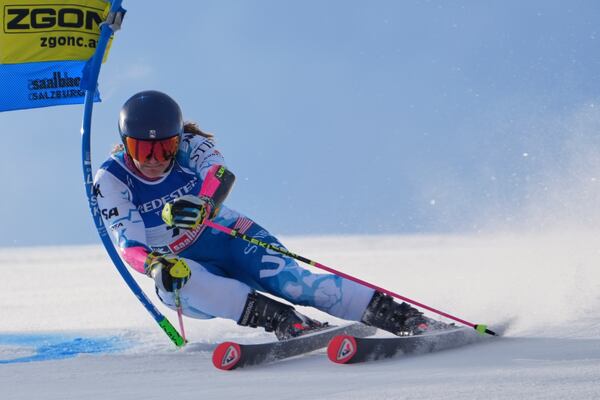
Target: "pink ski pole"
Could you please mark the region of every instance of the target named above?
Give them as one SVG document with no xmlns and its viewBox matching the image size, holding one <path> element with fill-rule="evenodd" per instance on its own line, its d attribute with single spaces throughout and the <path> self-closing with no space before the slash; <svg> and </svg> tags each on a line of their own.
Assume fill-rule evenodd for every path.
<svg viewBox="0 0 600 400">
<path fill-rule="evenodd" d="M 181 336 L 183 340 L 183 344 L 182 346 L 186 344 L 187 342 L 184 326 L 183 319 L 182 307 L 181 302 L 179 290 L 177 289 L 174 294 L 175 294 L 175 303 L 177 311 L 178 316 L 178 320 L 181 333 Z"/>
<path fill-rule="evenodd" d="M 298 260 L 341 277 L 355 282 L 375 290 L 389 295 L 393 297 L 412 304 L 473 328 L 478 332 L 482 334 L 497 335 L 496 333 L 489 329 L 483 324 L 475 324 L 442 311 L 436 309 L 381 287 L 375 285 L 337 270 L 326 266 L 322 264 L 291 252 L 284 248 L 268 243 L 264 242 L 241 233 L 234 229 L 229 228 L 216 223 L 208 219 L 204 224 L 209 227 L 256 245 L 269 249 Z"/>
</svg>

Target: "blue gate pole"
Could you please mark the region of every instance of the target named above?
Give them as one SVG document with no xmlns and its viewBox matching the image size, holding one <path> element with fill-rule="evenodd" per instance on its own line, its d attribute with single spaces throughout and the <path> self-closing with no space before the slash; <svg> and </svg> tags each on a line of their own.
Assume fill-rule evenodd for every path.
<svg viewBox="0 0 600 400">
<path fill-rule="evenodd" d="M 98 78 L 102 62 L 109 39 L 113 32 L 113 25 L 106 23 L 102 23 L 100 35 L 95 53 L 86 65 L 82 86 L 85 91 L 84 113 L 81 131 L 82 139 L 82 163 L 85 187 L 90 209 L 95 225 L 103 244 L 116 268 L 133 293 L 152 316 L 175 345 L 179 347 L 185 346 L 185 341 L 176 329 L 160 311 L 151 302 L 133 278 L 116 250 L 106 229 L 99 211 L 93 187 L 93 178 L 91 156 L 91 126 L 94 95 L 98 85 Z M 111 4 L 110 13 L 108 17 L 109 21 L 120 13 L 119 18 L 123 16 L 125 11 L 121 7 L 122 0 L 113 0 Z"/>
</svg>

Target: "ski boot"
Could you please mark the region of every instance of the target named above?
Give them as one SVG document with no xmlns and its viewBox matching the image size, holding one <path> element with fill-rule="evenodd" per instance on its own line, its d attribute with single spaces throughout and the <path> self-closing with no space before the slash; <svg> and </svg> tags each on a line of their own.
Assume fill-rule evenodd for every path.
<svg viewBox="0 0 600 400">
<path fill-rule="evenodd" d="M 375 292 L 362 317 L 361 322 L 392 333 L 398 336 L 418 335 L 428 331 L 445 329 L 451 326 L 446 324 L 426 317 L 419 311 L 405 302 L 398 303 L 390 296 L 380 292 Z"/>
<path fill-rule="evenodd" d="M 322 329 L 328 326 L 328 323 L 323 323 L 305 316 L 296 311 L 292 306 L 281 303 L 257 292 L 249 293 L 243 312 L 237 325 L 255 327 L 262 327 L 268 332 L 274 332 L 278 340 L 285 340 L 303 335 L 307 333 Z"/>
</svg>

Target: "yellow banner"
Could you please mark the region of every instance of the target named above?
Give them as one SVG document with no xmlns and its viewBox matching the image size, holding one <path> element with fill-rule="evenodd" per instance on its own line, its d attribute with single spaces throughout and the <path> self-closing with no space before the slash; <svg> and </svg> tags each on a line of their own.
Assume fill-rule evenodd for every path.
<svg viewBox="0 0 600 400">
<path fill-rule="evenodd" d="M 0 34 L 0 64 L 11 64 L 37 62 L 71 60 L 87 60 L 92 56 L 96 48 L 100 30 L 99 25 L 106 19 L 110 6 L 109 2 L 102 0 L 0 0 L 2 24 L 2 30 Z"/>
</svg>

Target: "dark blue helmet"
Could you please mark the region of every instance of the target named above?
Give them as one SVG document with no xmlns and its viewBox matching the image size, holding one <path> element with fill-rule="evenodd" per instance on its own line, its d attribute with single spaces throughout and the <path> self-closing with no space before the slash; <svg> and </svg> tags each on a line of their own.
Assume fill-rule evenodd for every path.
<svg viewBox="0 0 600 400">
<path fill-rule="evenodd" d="M 152 90 L 137 93 L 127 100 L 122 107 L 120 113 L 118 127 L 121 138 L 130 137 L 137 139 L 148 140 L 159 140 L 182 135 L 184 123 L 181 110 L 179 106 L 171 97 L 164 93 Z"/>
</svg>

